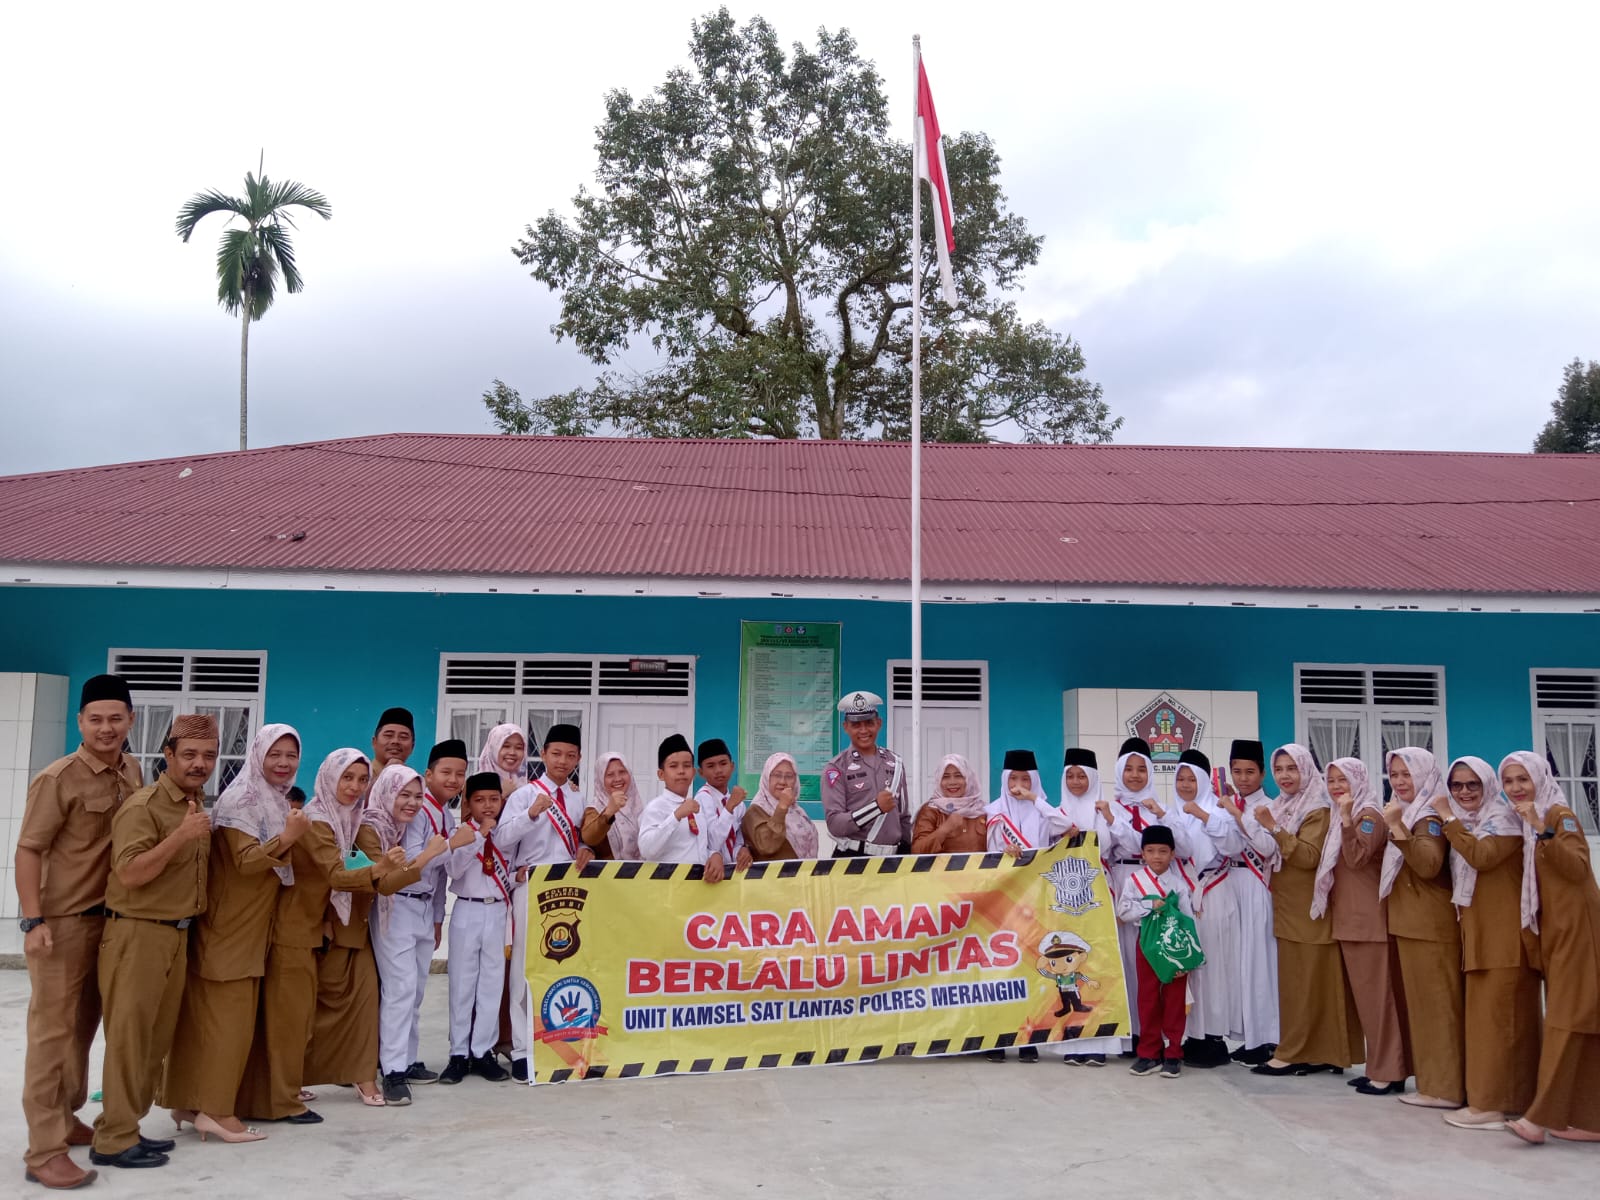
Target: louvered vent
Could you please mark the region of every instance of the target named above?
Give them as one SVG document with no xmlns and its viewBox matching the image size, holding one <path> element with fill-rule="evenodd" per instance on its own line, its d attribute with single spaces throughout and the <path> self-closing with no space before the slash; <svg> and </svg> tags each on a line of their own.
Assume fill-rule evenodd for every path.
<svg viewBox="0 0 1600 1200">
<path fill-rule="evenodd" d="M 594 665 L 592 660 L 526 660 L 522 668 L 522 695 L 577 696 L 588 696 L 593 694 Z"/>
<path fill-rule="evenodd" d="M 601 661 L 599 665 L 599 695 L 619 697 L 687 697 L 690 693 L 690 663 L 685 660 L 633 659 L 618 661 Z"/>
<path fill-rule="evenodd" d="M 134 692 L 258 695 L 263 689 L 264 655 L 260 653 L 223 654 L 166 654 L 130 651 L 114 654 L 111 666 L 112 672 L 124 678 Z"/>
<path fill-rule="evenodd" d="M 1536 673 L 1535 679 L 1536 707 L 1540 709 L 1563 709 L 1600 710 L 1600 674 Z"/>
<path fill-rule="evenodd" d="M 183 690 L 185 661 L 183 655 L 151 655 L 131 653 L 114 655 L 111 672 L 122 677 L 133 691 L 160 692 L 179 692 Z"/>
<path fill-rule="evenodd" d="M 1367 673 L 1362 669 L 1314 668 L 1300 668 L 1299 677 L 1300 703 L 1308 705 L 1361 705 L 1367 703 Z"/>
<path fill-rule="evenodd" d="M 1438 673 L 1428 671 L 1374 670 L 1372 674 L 1373 703 L 1386 707 L 1403 707 L 1407 706 L 1438 707 L 1440 690 Z"/>
<path fill-rule="evenodd" d="M 445 690 L 447 694 L 495 695 L 517 695 L 518 665 L 515 660 L 489 660 L 453 659 L 446 662 L 445 673 Z"/>
<path fill-rule="evenodd" d="M 922 696 L 924 701 L 980 703 L 984 700 L 984 672 L 982 666 L 937 666 L 925 664 L 922 669 Z M 895 665 L 892 671 L 892 700 L 909 702 L 912 698 L 912 675 L 910 666 Z"/>
</svg>

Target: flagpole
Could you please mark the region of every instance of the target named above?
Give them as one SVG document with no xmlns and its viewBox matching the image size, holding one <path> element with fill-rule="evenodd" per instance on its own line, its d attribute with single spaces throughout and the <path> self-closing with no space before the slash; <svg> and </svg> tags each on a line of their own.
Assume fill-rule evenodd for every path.
<svg viewBox="0 0 1600 1200">
<path fill-rule="evenodd" d="M 911 441 L 910 537 L 911 541 L 910 593 L 911 621 L 911 744 L 908 797 L 913 806 L 925 799 L 920 771 L 922 702 L 921 519 L 921 338 L 922 333 L 920 231 L 920 156 L 925 152 L 923 138 L 918 127 L 920 83 L 920 35 L 913 35 L 913 157 L 912 172 L 912 270 Z"/>
</svg>

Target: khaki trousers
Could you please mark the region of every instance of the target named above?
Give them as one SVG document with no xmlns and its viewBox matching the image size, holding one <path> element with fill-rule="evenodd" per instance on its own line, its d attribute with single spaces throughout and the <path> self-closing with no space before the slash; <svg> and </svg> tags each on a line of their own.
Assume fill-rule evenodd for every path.
<svg viewBox="0 0 1600 1200">
<path fill-rule="evenodd" d="M 103 1106 L 95 1125 L 93 1148 L 101 1154 L 118 1154 L 139 1142 L 139 1123 L 151 1107 L 175 1033 L 185 983 L 188 931 L 152 921 L 123 918 L 107 920 L 98 962 L 106 1040 L 102 1078 Z"/>
<path fill-rule="evenodd" d="M 26 956 L 31 988 L 27 1017 L 27 1040 L 22 1086 L 22 1105 L 30 1136 L 24 1162 L 31 1170 L 68 1151 L 67 1137 L 76 1124 L 75 1113 L 87 1100 L 88 1056 L 101 1016 L 98 964 L 104 917 L 50 917 L 46 923 L 54 943 L 49 954 Z"/>
</svg>

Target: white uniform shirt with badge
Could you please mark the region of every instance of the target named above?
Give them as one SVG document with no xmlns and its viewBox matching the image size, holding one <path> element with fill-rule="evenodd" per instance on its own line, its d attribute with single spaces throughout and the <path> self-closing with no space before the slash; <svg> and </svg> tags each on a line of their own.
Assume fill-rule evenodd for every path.
<svg viewBox="0 0 1600 1200">
<path fill-rule="evenodd" d="M 865 840 L 882 812 L 877 803 L 879 792 L 888 790 L 894 793 L 895 805 L 887 814 L 872 842 L 891 846 L 911 840 L 906 773 L 901 769 L 897 786 L 892 787 L 900 759 L 886 747 L 878 746 L 874 755 L 864 756 L 853 744 L 827 763 L 821 779 L 821 792 L 827 829 L 835 841 L 857 842 Z"/>
<path fill-rule="evenodd" d="M 581 843 L 581 822 L 585 804 L 579 792 L 569 785 L 551 786 L 547 778 L 542 778 L 517 789 L 507 801 L 501 822 L 495 833 L 496 842 L 504 849 L 513 870 L 533 865 L 572 862 Z M 552 809 L 531 815 L 533 804 L 546 797 L 551 801 Z M 556 797 L 558 790 L 561 796 L 560 809 L 567 817 L 564 830 L 554 811 L 558 804 Z"/>
<path fill-rule="evenodd" d="M 458 827 L 458 818 L 450 808 L 424 789 L 424 802 L 408 827 L 402 842 L 408 861 L 420 853 L 430 838 L 436 834 L 448 839 Z M 407 891 L 431 893 L 433 921 L 436 925 L 444 923 L 449 876 L 450 854 L 446 853 L 432 860 L 423 870 L 419 882 Z"/>
<path fill-rule="evenodd" d="M 713 851 L 722 851 L 718 842 L 725 834 L 722 825 L 707 817 L 702 803 L 694 818 L 680 818 L 674 814 L 686 798 L 665 790 L 646 804 L 641 815 L 639 837 L 640 852 L 645 861 L 704 865 Z"/>
<path fill-rule="evenodd" d="M 485 853 L 485 837 L 473 826 L 476 835 L 472 843 L 450 851 L 447 857 L 451 891 L 457 896 L 471 899 L 501 901 L 505 899 L 493 875 L 486 872 L 480 856 Z M 497 828 L 490 836 L 497 846 L 499 836 Z"/>
<path fill-rule="evenodd" d="M 707 782 L 696 793 L 696 799 L 700 802 L 702 813 L 717 826 L 713 844 L 723 852 L 726 867 L 732 868 L 740 851 L 745 845 L 742 829 L 742 820 L 748 808 L 748 801 L 741 802 L 730 811 L 726 803 L 730 793 L 718 790 Z"/>
<path fill-rule="evenodd" d="M 1175 861 L 1165 872 L 1157 875 L 1147 866 L 1138 867 L 1123 883 L 1116 898 L 1116 914 L 1119 921 L 1128 924 L 1138 924 L 1150 913 L 1154 900 L 1165 895 L 1177 895 L 1181 912 L 1193 918 L 1192 883 Z"/>
</svg>

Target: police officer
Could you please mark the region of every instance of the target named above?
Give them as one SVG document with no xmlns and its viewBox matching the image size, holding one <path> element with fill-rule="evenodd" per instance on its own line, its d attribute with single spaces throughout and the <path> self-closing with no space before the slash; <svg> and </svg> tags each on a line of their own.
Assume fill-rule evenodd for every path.
<svg viewBox="0 0 1600 1200">
<path fill-rule="evenodd" d="M 879 711 L 885 701 L 872 692 L 857 691 L 843 697 L 837 707 L 851 744 L 824 767 L 821 789 L 826 825 L 835 843 L 834 858 L 910 853 L 911 826 L 905 764 L 893 752 L 876 744 L 883 723 Z"/>
</svg>

